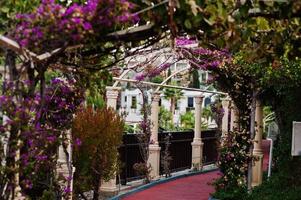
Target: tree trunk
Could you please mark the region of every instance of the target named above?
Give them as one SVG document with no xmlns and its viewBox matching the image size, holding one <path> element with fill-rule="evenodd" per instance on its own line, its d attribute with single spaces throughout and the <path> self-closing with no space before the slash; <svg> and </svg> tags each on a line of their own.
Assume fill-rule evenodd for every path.
<svg viewBox="0 0 301 200">
<path fill-rule="evenodd" d="M 171 102 L 170 100 L 171 105 L 170 105 L 171 119 L 171 124 L 174 125 L 174 121 L 175 107 L 175 97 L 171 97 Z"/>
</svg>

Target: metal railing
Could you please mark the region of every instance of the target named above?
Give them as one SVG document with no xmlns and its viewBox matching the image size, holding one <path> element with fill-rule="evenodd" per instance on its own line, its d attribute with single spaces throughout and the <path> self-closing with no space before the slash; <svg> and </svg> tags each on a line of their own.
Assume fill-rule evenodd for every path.
<svg viewBox="0 0 301 200">
<path fill-rule="evenodd" d="M 192 149 L 191 144 L 193 140 L 194 133 L 193 130 L 188 131 L 159 132 L 158 138 L 161 149 L 161 154 L 165 148 L 165 144 L 164 139 L 167 134 L 171 134 L 169 152 L 172 159 L 170 164 L 170 168 L 171 172 L 179 171 L 191 168 L 192 156 Z M 135 171 L 133 168 L 134 163 L 144 162 L 140 153 L 140 145 L 137 139 L 136 134 L 125 134 L 123 137 L 123 144 L 120 146 L 119 151 L 121 165 L 120 178 L 121 184 L 126 184 L 127 182 L 142 178 Z M 209 130 L 205 131 L 202 131 L 202 139 L 204 143 L 203 154 L 203 160 L 204 164 L 208 164 L 213 163 L 217 161 L 217 141 L 216 130 Z M 160 174 L 163 175 L 163 167 L 161 161 L 160 162 Z M 163 157 L 160 155 L 160 159 Z"/>
</svg>

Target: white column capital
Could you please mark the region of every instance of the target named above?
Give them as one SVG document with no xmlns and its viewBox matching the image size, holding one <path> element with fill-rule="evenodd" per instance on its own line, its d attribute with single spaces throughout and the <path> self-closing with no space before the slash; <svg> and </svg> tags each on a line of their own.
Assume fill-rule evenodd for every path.
<svg viewBox="0 0 301 200">
<path fill-rule="evenodd" d="M 262 107 L 263 105 L 261 100 L 257 99 L 256 102 L 256 107 Z"/>
<path fill-rule="evenodd" d="M 159 92 L 154 92 L 150 95 L 152 96 L 152 101 L 157 102 L 159 102 L 161 97 L 160 96 L 161 93 Z"/>
<path fill-rule="evenodd" d="M 234 101 L 231 99 L 230 102 L 231 107 L 229 108 L 233 109 L 236 109 L 237 108 Z"/>
<path fill-rule="evenodd" d="M 201 104 L 201 106 L 204 98 L 204 96 L 202 95 L 197 95 L 199 96 L 195 96 L 195 103 L 197 104 Z"/>
<path fill-rule="evenodd" d="M 222 104 L 223 108 L 228 108 L 231 100 L 229 97 L 225 97 L 227 98 L 220 99 L 222 100 Z"/>
<path fill-rule="evenodd" d="M 117 99 L 118 97 L 119 91 L 121 91 L 121 88 L 119 87 L 115 87 L 107 86 L 106 89 L 106 98 L 109 99 Z"/>
</svg>

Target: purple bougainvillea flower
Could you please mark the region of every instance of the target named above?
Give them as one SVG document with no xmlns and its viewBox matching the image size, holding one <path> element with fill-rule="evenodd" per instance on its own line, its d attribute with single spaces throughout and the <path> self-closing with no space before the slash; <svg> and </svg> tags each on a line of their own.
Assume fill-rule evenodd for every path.
<svg viewBox="0 0 301 200">
<path fill-rule="evenodd" d="M 91 30 L 92 28 L 92 27 L 91 23 L 87 22 L 84 22 L 83 25 L 84 29 L 87 30 Z"/>
<path fill-rule="evenodd" d="M 78 138 L 76 138 L 75 143 L 76 146 L 80 146 L 82 143 L 82 141 Z"/>
<path fill-rule="evenodd" d="M 64 193 L 70 193 L 71 191 L 70 187 L 66 187 L 64 190 Z"/>
<path fill-rule="evenodd" d="M 136 74 L 135 80 L 139 81 L 143 81 L 145 79 L 145 75 L 143 74 L 138 74 L 137 76 Z"/>
</svg>

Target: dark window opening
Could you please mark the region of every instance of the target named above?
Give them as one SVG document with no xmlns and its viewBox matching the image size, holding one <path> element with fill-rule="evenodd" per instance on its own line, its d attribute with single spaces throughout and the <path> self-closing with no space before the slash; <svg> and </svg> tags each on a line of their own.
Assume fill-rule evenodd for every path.
<svg viewBox="0 0 301 200">
<path fill-rule="evenodd" d="M 187 107 L 191 108 L 194 107 L 194 98 L 192 97 L 188 97 L 188 103 Z"/>
<path fill-rule="evenodd" d="M 137 107 L 137 100 L 136 96 L 133 96 L 132 99 L 131 107 L 132 109 L 136 109 Z"/>
</svg>

